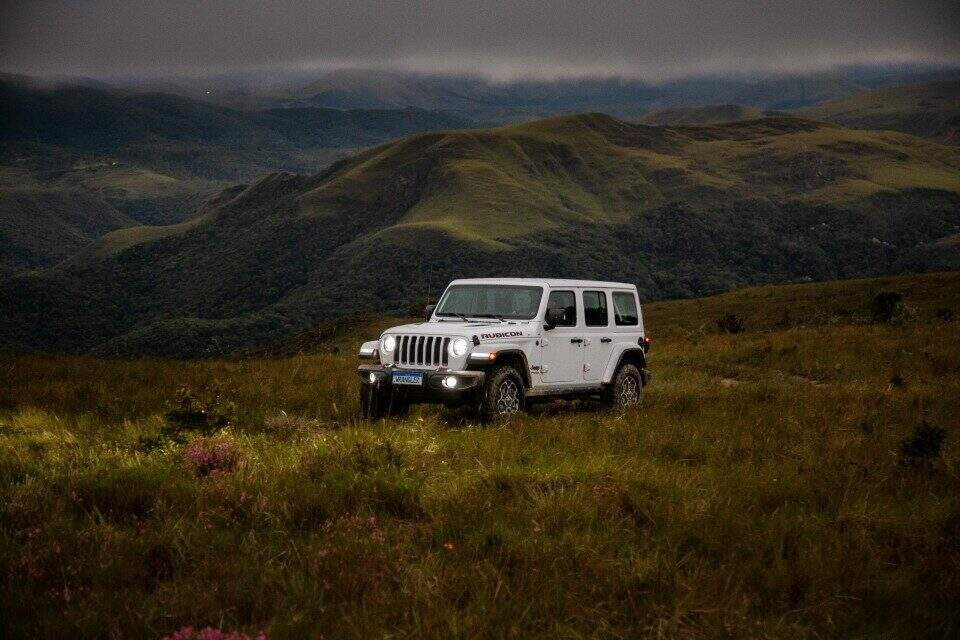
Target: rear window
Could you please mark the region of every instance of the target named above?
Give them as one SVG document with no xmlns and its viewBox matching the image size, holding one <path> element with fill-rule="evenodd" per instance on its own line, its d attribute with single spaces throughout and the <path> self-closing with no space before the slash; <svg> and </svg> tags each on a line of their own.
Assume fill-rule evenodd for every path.
<svg viewBox="0 0 960 640">
<path fill-rule="evenodd" d="M 607 304 L 605 292 L 601 291 L 583 291 L 583 297 L 585 322 L 586 326 L 607 326 L 608 322 Z"/>
<path fill-rule="evenodd" d="M 625 292 L 613 292 L 613 303 L 615 314 L 615 321 L 617 326 L 633 326 L 638 325 L 639 317 L 635 296 L 631 293 Z"/>
</svg>

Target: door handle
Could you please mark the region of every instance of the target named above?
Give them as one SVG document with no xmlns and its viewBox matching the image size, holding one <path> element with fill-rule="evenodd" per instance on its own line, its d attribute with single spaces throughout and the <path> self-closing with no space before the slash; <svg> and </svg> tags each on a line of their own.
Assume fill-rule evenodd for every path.
<svg viewBox="0 0 960 640">
<path fill-rule="evenodd" d="M 580 338 L 571 338 L 570 341 L 572 343 L 582 343 L 584 339 Z"/>
<path fill-rule="evenodd" d="M 612 342 L 612 339 L 608 337 L 604 337 L 600 339 L 601 343 L 608 343 Z"/>
</svg>

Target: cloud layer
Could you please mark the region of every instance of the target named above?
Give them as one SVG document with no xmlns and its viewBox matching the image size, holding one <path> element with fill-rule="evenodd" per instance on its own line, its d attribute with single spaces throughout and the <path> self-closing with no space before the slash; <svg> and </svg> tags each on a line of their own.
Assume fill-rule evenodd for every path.
<svg viewBox="0 0 960 640">
<path fill-rule="evenodd" d="M 612 74 L 653 79 L 699 73 L 809 70 L 838 64 L 900 61 L 946 63 L 960 62 L 960 4 L 954 1 L 864 0 L 707 0 L 701 1 L 597 0 L 589 2 L 423 0 L 403 2 L 275 0 L 225 0 L 146 2 L 138 0 L 28 0 L 2 3 L 0 10 L 0 69 L 37 74 L 82 74 L 103 76 L 129 73 L 212 72 L 242 69 L 372 66 L 431 72 L 475 72 L 498 78 Z"/>
</svg>

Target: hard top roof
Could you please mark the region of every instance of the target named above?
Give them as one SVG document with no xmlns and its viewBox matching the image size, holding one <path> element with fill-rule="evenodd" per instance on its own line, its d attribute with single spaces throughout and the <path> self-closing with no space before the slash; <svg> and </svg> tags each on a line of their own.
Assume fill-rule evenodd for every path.
<svg viewBox="0 0 960 640">
<path fill-rule="evenodd" d="M 568 279 L 542 278 L 469 278 L 453 280 L 450 284 L 497 284 L 510 285 L 545 286 L 549 288 L 562 288 L 566 287 L 577 288 L 607 288 L 636 290 L 635 284 L 616 282 Z"/>
</svg>

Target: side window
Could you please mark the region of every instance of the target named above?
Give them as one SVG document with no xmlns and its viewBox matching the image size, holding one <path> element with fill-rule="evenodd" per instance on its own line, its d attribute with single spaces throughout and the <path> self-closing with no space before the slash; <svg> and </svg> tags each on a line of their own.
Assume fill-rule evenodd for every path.
<svg viewBox="0 0 960 640">
<path fill-rule="evenodd" d="M 573 291 L 552 291 L 549 297 L 547 308 L 561 308 L 565 310 L 565 320 L 557 326 L 576 326 L 577 322 L 577 318 L 575 296 Z"/>
<path fill-rule="evenodd" d="M 584 291 L 583 296 L 585 320 L 586 326 L 608 326 L 608 317 L 606 295 L 604 291 Z"/>
<path fill-rule="evenodd" d="M 625 292 L 613 292 L 613 303 L 615 314 L 615 321 L 617 326 L 638 326 L 639 318 L 635 296 L 631 293 Z"/>
</svg>

